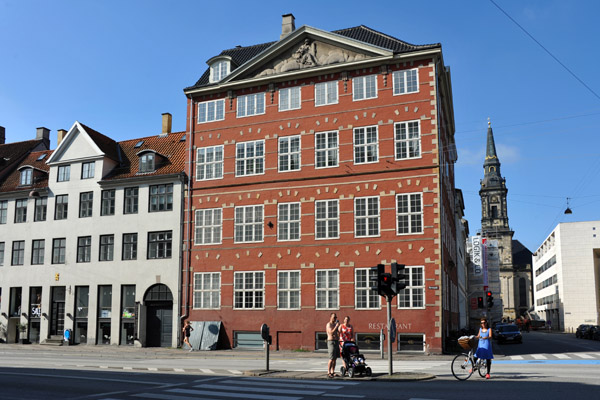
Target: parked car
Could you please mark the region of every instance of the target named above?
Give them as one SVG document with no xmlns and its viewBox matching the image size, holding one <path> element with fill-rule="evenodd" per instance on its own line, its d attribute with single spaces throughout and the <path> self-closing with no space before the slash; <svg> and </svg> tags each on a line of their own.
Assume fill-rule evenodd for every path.
<svg viewBox="0 0 600 400">
<path fill-rule="evenodd" d="M 496 336 L 498 343 L 500 344 L 508 342 L 515 343 L 522 343 L 522 336 L 519 328 L 515 325 L 509 324 L 511 325 L 503 325 L 498 327 L 498 332 Z"/>
<path fill-rule="evenodd" d="M 580 324 L 576 330 L 575 334 L 576 338 L 584 338 L 586 331 L 593 325 L 585 324 Z"/>
<path fill-rule="evenodd" d="M 497 339 L 499 332 L 499 328 L 503 326 L 504 326 L 508 325 L 503 323 L 497 323 L 493 328 L 493 336 L 492 336 L 494 340 L 498 340 Z"/>
<path fill-rule="evenodd" d="M 591 325 L 585 332 L 584 336 L 582 336 L 586 339 L 591 339 L 600 340 L 600 339 L 595 339 L 600 337 L 600 326 L 596 325 Z"/>
</svg>

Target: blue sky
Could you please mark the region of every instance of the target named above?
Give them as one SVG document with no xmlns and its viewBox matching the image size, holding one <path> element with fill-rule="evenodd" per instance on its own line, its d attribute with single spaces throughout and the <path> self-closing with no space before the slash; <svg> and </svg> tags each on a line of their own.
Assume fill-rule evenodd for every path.
<svg viewBox="0 0 600 400">
<path fill-rule="evenodd" d="M 207 66 L 205 62 L 223 49 L 277 40 L 281 32 L 281 14 L 294 13 L 297 27 L 308 25 L 328 31 L 362 24 L 414 44 L 441 43 L 446 64 L 451 68 L 459 159 L 456 168 L 456 186 L 463 190 L 471 234 L 480 228 L 481 211 L 478 190 L 483 173 L 487 120 L 491 119 L 502 169 L 508 188 L 509 221 L 517 239 L 534 252 L 557 223 L 599 219 L 600 201 L 600 76 L 597 72 L 600 1 L 527 0 L 498 0 L 494 1 L 592 90 L 585 87 L 518 27 L 490 1 L 405 1 L 395 0 L 366 3 L 362 1 L 232 1 L 228 2 L 131 0 L 127 1 L 0 1 L 0 125 L 6 128 L 7 142 L 34 138 L 36 127 L 49 127 L 54 148 L 57 129 L 69 129 L 76 119 L 119 141 L 160 133 L 162 112 L 173 113 L 173 130 L 185 131 L 186 103 L 182 89 L 195 83 Z M 563 214 L 569 196 L 573 215 Z"/>
</svg>

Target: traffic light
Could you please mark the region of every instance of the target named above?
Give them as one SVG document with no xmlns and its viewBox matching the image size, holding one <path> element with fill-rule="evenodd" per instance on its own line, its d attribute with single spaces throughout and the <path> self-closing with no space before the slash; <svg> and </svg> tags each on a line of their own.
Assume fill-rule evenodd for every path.
<svg viewBox="0 0 600 400">
<path fill-rule="evenodd" d="M 392 290 L 393 281 L 392 279 L 392 275 L 389 273 L 384 273 L 380 275 L 379 276 L 379 294 L 383 296 L 394 296 L 395 294 Z"/>
<path fill-rule="evenodd" d="M 395 294 L 399 294 L 400 291 L 406 288 L 407 284 L 406 284 L 405 280 L 408 279 L 408 275 L 402 273 L 405 268 L 405 264 L 399 264 L 395 262 L 391 264 L 392 288 L 392 292 Z"/>
<path fill-rule="evenodd" d="M 484 308 L 484 304 L 483 297 L 481 296 L 477 298 L 478 308 Z"/>
<path fill-rule="evenodd" d="M 494 303 L 493 302 L 494 297 L 493 299 L 492 293 L 491 291 L 487 291 L 486 296 L 487 306 L 488 308 L 492 308 Z"/>
<path fill-rule="evenodd" d="M 383 264 L 379 264 L 375 267 L 372 267 L 370 270 L 369 278 L 371 282 L 371 290 L 377 291 L 378 295 L 383 295 L 381 291 L 381 283 L 380 278 L 384 273 L 385 268 Z"/>
</svg>

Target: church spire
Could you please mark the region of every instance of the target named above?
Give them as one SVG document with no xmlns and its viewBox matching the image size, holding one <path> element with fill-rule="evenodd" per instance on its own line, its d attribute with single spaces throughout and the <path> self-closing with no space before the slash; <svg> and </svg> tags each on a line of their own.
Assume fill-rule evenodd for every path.
<svg viewBox="0 0 600 400">
<path fill-rule="evenodd" d="M 489 177 L 493 176 L 501 178 L 500 169 L 500 162 L 497 156 L 496 147 L 490 120 L 488 119 L 487 140 L 485 161 L 483 166 L 484 168 L 484 181 L 487 181 Z"/>
</svg>

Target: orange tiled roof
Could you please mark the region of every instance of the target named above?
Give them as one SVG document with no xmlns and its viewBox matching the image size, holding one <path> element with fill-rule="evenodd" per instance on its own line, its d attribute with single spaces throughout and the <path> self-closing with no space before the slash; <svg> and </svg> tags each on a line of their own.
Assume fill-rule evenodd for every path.
<svg viewBox="0 0 600 400">
<path fill-rule="evenodd" d="M 0 183 L 0 192 L 9 192 L 44 188 L 48 186 L 48 177 L 49 167 L 46 163 L 47 160 L 53 152 L 52 150 L 42 151 L 32 152 L 24 159 L 19 164 L 7 177 L 7 178 Z M 34 168 L 34 172 L 32 181 L 32 185 L 22 186 L 20 184 L 20 171 L 17 169 L 22 166 L 30 166 Z M 42 154 L 46 155 L 42 160 L 38 160 Z"/>
</svg>

